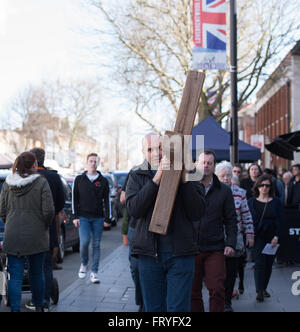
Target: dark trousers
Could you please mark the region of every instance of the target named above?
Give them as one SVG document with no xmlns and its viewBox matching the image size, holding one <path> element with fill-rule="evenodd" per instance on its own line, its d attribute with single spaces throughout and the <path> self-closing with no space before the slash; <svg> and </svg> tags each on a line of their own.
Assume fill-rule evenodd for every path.
<svg viewBox="0 0 300 332">
<path fill-rule="evenodd" d="M 233 292 L 236 279 L 238 271 L 240 257 L 226 257 L 226 271 L 225 290 L 225 302 L 227 305 L 231 305 L 232 294 Z"/>
<path fill-rule="evenodd" d="M 131 256 L 131 251 L 134 233 L 135 232 L 135 228 L 129 226 L 127 236 L 129 244 L 129 258 L 131 275 L 135 285 L 135 300 L 137 305 L 139 305 L 143 304 L 142 297 L 141 287 L 140 284 L 138 266 L 138 258 Z"/>
<path fill-rule="evenodd" d="M 204 307 L 202 295 L 202 290 L 204 278 L 205 276 L 205 283 L 207 288 L 209 292 L 209 306 L 210 312 L 224 312 L 225 302 L 225 289 L 224 285 L 226 277 L 225 257 L 223 251 L 218 251 L 214 252 L 202 252 L 196 256 L 195 261 L 195 271 L 193 284 L 191 298 L 191 312 L 204 312 Z"/>
<path fill-rule="evenodd" d="M 272 266 L 274 262 L 275 258 L 275 256 L 267 255 L 261 253 L 267 243 L 264 239 L 257 237 L 255 241 L 255 245 L 252 251 L 253 256 L 255 263 L 254 274 L 256 289 L 257 292 L 262 291 L 267 289 L 272 272 Z"/>
<path fill-rule="evenodd" d="M 46 253 L 44 268 L 45 282 L 45 294 L 44 305 L 47 307 L 51 306 L 50 305 L 50 301 L 52 289 L 53 277 L 53 249 L 50 250 L 50 251 Z"/>
</svg>

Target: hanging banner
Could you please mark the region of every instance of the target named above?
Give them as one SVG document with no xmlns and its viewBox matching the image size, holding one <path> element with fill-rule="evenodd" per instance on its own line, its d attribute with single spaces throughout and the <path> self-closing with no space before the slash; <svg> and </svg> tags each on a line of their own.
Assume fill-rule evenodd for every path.
<svg viewBox="0 0 300 332">
<path fill-rule="evenodd" d="M 226 52 L 226 0 L 193 0 L 193 21 L 194 37 L 193 60 L 193 70 L 202 69 L 227 69 Z"/>
</svg>

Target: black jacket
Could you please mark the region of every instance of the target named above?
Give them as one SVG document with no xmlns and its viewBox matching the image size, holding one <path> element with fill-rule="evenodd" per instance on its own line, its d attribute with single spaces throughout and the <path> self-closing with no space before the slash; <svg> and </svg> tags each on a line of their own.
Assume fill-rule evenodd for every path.
<svg viewBox="0 0 300 332">
<path fill-rule="evenodd" d="M 73 213 L 75 218 L 83 217 L 90 218 L 100 218 L 104 217 L 107 222 L 110 216 L 109 191 L 109 185 L 108 180 L 104 177 L 103 177 L 99 171 L 97 179 L 91 182 L 86 175 L 87 171 L 82 174 L 77 176 L 74 181 L 73 188 L 73 196 L 72 194 L 73 202 Z"/>
<path fill-rule="evenodd" d="M 160 235 L 149 231 L 149 227 L 159 187 L 152 180 L 155 174 L 149 169 L 147 170 L 147 162 L 144 162 L 141 166 L 134 169 L 129 178 L 126 189 L 126 203 L 128 211 L 133 217 L 137 219 L 136 229 L 131 252 L 132 255 L 143 255 L 157 257 L 159 251 L 158 244 Z M 180 183 L 174 206 L 169 227 L 168 234 L 171 238 L 174 256 L 194 255 L 198 253 L 197 232 L 194 227 L 193 221 L 201 218 L 205 211 L 204 187 L 198 182 L 189 182 L 184 184 Z"/>
<path fill-rule="evenodd" d="M 289 208 L 298 209 L 300 204 L 300 183 L 295 181 L 297 180 L 295 178 L 294 176 L 290 181 L 288 185 L 288 189 L 287 206 Z"/>
<path fill-rule="evenodd" d="M 232 192 L 230 187 L 220 182 L 218 178 L 214 174 L 212 187 L 211 187 L 206 196 L 206 211 L 201 220 L 200 227 L 199 239 L 200 251 L 217 251 L 224 250 L 225 246 L 236 248 L 237 236 L 237 218 L 235 210 L 235 206 Z M 226 241 L 224 234 L 224 229 L 225 227 Z"/>
<path fill-rule="evenodd" d="M 65 204 L 65 196 L 63 187 L 61 179 L 59 175 L 56 171 L 49 170 L 42 166 L 38 166 L 38 173 L 45 177 L 50 187 L 52 195 L 55 211 L 55 216 L 63 209 Z M 58 240 L 57 229 L 56 218 L 54 217 L 49 227 L 49 239 L 50 249 L 57 248 L 59 244 Z"/>
<path fill-rule="evenodd" d="M 64 208 L 65 202 L 65 198 L 64 191 L 61 179 L 57 172 L 55 171 L 49 170 L 47 169 L 43 166 L 39 166 L 38 171 L 38 173 L 45 177 L 47 180 L 49 184 L 51 191 L 55 209 L 55 213 L 56 215 Z"/>
</svg>

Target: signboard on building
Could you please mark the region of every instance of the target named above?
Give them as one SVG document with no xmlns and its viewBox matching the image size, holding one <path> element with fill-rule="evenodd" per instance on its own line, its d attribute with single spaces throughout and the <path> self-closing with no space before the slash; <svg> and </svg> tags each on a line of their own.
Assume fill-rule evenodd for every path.
<svg viewBox="0 0 300 332">
<path fill-rule="evenodd" d="M 263 154 L 264 150 L 264 135 L 260 135 L 256 134 L 255 135 L 251 135 L 251 145 L 256 147 L 260 149 Z"/>
</svg>

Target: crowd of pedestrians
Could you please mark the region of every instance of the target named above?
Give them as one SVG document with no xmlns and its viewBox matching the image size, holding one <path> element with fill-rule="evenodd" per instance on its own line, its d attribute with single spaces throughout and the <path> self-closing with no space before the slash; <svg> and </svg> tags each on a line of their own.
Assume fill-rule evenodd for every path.
<svg viewBox="0 0 300 332">
<path fill-rule="evenodd" d="M 160 235 L 149 231 L 149 225 L 153 211 L 163 169 L 168 169 L 170 162 L 162 157 L 160 136 L 149 134 L 143 140 L 144 163 L 132 169 L 123 188 L 124 198 L 132 227 L 130 237 L 130 261 L 132 274 L 138 296 L 136 304 L 145 312 L 160 311 L 203 312 L 202 290 L 204 282 L 209 292 L 209 311 L 214 312 L 233 312 L 231 301 L 237 280 L 239 293 L 244 294 L 244 271 L 247 261 L 254 262 L 254 273 L 253 280 L 257 292 L 256 301 L 263 302 L 265 298 L 271 296 L 267 290 L 280 238 L 281 227 L 284 222 L 284 206 L 298 209 L 300 202 L 300 165 L 295 165 L 278 179 L 272 169 L 263 169 L 256 163 L 251 164 L 246 171 L 238 164 L 233 166 L 227 161 L 217 163 L 214 151 L 207 150 L 200 154 L 196 163 L 196 171 L 203 172 L 201 181 L 187 183 L 183 175 L 175 201 L 172 217 L 167 235 Z M 264 251 L 268 247 L 272 253 Z"/>
<path fill-rule="evenodd" d="M 167 234 L 161 235 L 148 231 L 164 169 L 170 169 L 171 161 L 162 155 L 162 141 L 159 135 L 151 133 L 144 137 L 142 143 L 143 163 L 129 172 L 121 193 L 120 199 L 126 208 L 126 215 L 128 222 L 129 264 L 136 291 L 135 301 L 142 312 L 204 312 L 202 293 L 204 283 L 209 293 L 209 311 L 214 312 L 233 312 L 231 301 L 237 281 L 240 294 L 244 293 L 244 268 L 250 258 L 254 263 L 254 281 L 257 293 L 256 301 L 261 302 L 271 294 L 267 291 L 276 254 L 265 253 L 267 247 L 275 252 L 280 243 L 281 227 L 284 222 L 284 206 L 298 210 L 300 202 L 300 165 L 295 165 L 278 179 L 271 169 L 263 169 L 257 164 L 251 164 L 246 173 L 241 165 L 232 165 L 226 161 L 218 163 L 214 151 L 206 150 L 198 156 L 194 172 L 201 175 L 201 179 L 194 181 L 183 171 L 176 197 Z M 57 216 L 63 212 L 65 201 L 60 177 L 56 172 L 47 170 L 44 166 L 45 150 L 33 149 L 18 156 L 13 166 L 12 174 L 7 177 L 0 196 L 0 216 L 5 224 L 3 251 L 7 256 L 10 279 L 8 288 L 11 311 L 20 312 L 23 275 L 27 264 L 33 300 L 27 305 L 41 311 L 50 306 L 50 294 L 53 275 L 53 249 L 58 246 L 57 231 Z M 86 172 L 75 177 L 73 188 L 73 224 L 79 228 L 81 265 L 78 274 L 79 279 L 86 279 L 89 262 L 89 247 L 91 243 L 92 253 L 90 281 L 94 284 L 101 283 L 98 276 L 101 239 L 104 223 L 110 219 L 109 185 L 107 179 L 97 170 L 99 158 L 97 154 L 93 153 L 87 156 Z"/>
</svg>

